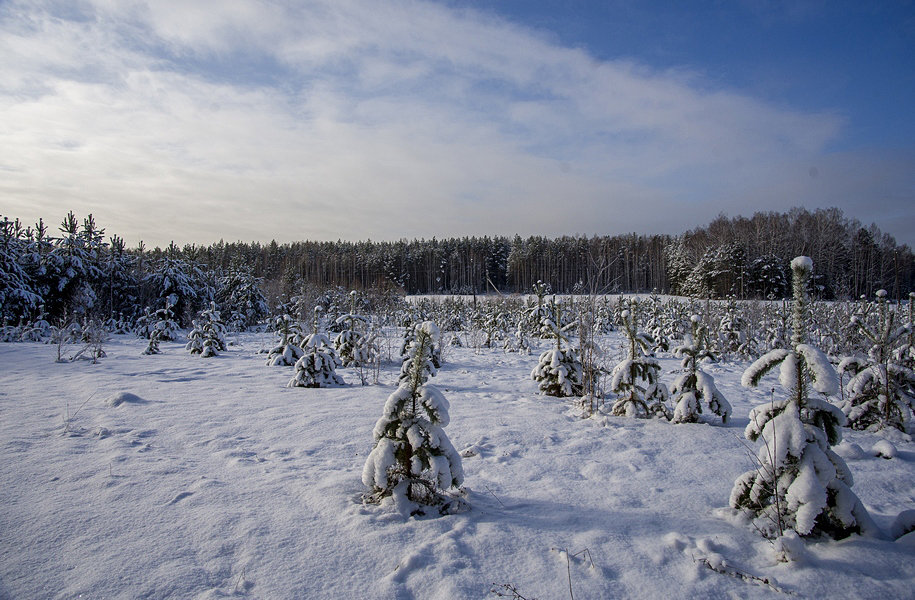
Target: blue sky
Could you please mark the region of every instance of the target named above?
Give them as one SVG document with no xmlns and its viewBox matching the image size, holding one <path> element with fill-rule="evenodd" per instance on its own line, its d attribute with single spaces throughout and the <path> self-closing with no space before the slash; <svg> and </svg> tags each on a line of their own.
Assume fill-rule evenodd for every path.
<svg viewBox="0 0 915 600">
<path fill-rule="evenodd" d="M 679 233 L 725 214 L 836 206 L 867 224 L 874 222 L 901 242 L 915 245 L 915 6 L 910 2 L 640 2 L 317 0 L 308 2 L 76 0 L 4 1 L 0 11 L 0 214 L 56 222 L 69 210 L 95 214 L 99 223 L 133 244 L 206 243 L 218 240 L 387 239 L 473 235 Z"/>
</svg>

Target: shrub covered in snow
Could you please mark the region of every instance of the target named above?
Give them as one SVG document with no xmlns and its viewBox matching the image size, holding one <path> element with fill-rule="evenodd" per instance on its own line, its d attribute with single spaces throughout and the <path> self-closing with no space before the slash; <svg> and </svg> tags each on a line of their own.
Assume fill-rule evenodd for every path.
<svg viewBox="0 0 915 600">
<path fill-rule="evenodd" d="M 710 410 L 721 417 L 723 422 L 727 422 L 731 412 L 731 406 L 717 388 L 713 377 L 701 369 L 700 365 L 703 360 L 714 360 L 714 355 L 704 343 L 706 337 L 698 315 L 693 315 L 691 319 L 692 331 L 685 336 L 683 343 L 674 349 L 674 355 L 681 358 L 681 367 L 684 371 L 676 380 L 671 388 L 671 392 L 675 406 L 673 417 L 673 422 L 677 423 L 696 422 L 702 410 L 701 404 L 703 400 L 708 404 Z"/>
<path fill-rule="evenodd" d="M 430 506 L 439 506 L 443 514 L 459 507 L 462 503 L 446 495 L 445 491 L 462 485 L 464 475 L 460 458 L 443 429 L 449 422 L 449 403 L 437 388 L 425 383 L 430 375 L 431 357 L 436 329 L 430 321 L 416 329 L 411 358 L 405 369 L 406 376 L 396 391 L 387 399 L 382 415 L 373 428 L 374 446 L 363 468 L 362 481 L 371 491 L 365 497 L 366 501 L 377 502 L 388 496 L 393 496 L 396 504 L 403 505 L 410 502 Z"/>
<path fill-rule="evenodd" d="M 753 516 L 756 527 L 766 536 L 779 537 L 790 528 L 802 536 L 824 534 L 837 539 L 861 531 L 870 525 L 870 518 L 861 502 L 851 490 L 853 478 L 844 461 L 829 447 L 841 441 L 841 427 L 846 420 L 842 411 L 825 400 L 808 396 L 812 389 L 823 394 L 835 394 L 839 388 L 836 373 L 822 352 L 806 343 L 807 287 L 812 271 L 812 261 L 805 256 L 792 260 L 794 303 L 792 317 L 792 348 L 772 350 L 752 364 L 743 374 L 742 384 L 755 387 L 764 374 L 780 364 L 780 382 L 792 392 L 789 397 L 756 407 L 751 412 L 745 435 L 750 441 L 762 440 L 764 444 L 757 457 L 757 468 L 747 471 L 736 480 L 730 496 L 730 505 Z"/>
<path fill-rule="evenodd" d="M 153 330 L 149 337 L 148 347 L 141 353 L 145 355 L 149 355 L 160 354 L 161 352 L 159 340 L 159 335 L 160 335 L 158 330 Z"/>
</svg>

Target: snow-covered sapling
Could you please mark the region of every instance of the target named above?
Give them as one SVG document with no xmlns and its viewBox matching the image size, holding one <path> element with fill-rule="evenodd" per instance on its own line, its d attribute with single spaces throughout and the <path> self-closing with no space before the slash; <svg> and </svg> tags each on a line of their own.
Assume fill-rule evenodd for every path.
<svg viewBox="0 0 915 600">
<path fill-rule="evenodd" d="M 610 390 L 619 395 L 612 408 L 612 415 L 645 418 L 653 416 L 671 418 L 670 409 L 665 405 L 669 395 L 666 386 L 659 381 L 660 364 L 650 355 L 655 341 L 648 335 L 638 331 L 632 311 L 622 310 L 620 317 L 628 342 L 628 354 L 626 359 L 616 365 L 611 374 Z"/>
<path fill-rule="evenodd" d="M 274 319 L 274 330 L 279 339 L 278 344 L 271 349 L 266 362 L 267 366 L 293 366 L 304 354 L 302 347 L 305 339 L 300 326 L 290 315 L 284 314 Z"/>
<path fill-rule="evenodd" d="M 531 378 L 536 381 L 541 392 L 545 395 L 559 397 L 581 396 L 584 391 L 582 364 L 576 350 L 568 346 L 564 347 L 563 342 L 569 343 L 564 328 L 560 327 L 559 307 L 553 302 L 553 319 L 544 319 L 541 329 L 544 338 L 548 335 L 555 339 L 555 346 L 540 355 L 537 366 L 531 371 Z"/>
<path fill-rule="evenodd" d="M 412 359 L 415 354 L 415 350 L 419 333 L 424 328 L 431 332 L 432 338 L 432 345 L 429 351 L 429 358 L 430 364 L 433 369 L 437 369 L 441 367 L 442 362 L 441 355 L 441 336 L 440 331 L 434 322 L 430 321 L 420 321 L 406 327 L 400 353 L 402 360 L 402 365 L 400 379 L 403 380 L 406 367 Z"/>
<path fill-rule="evenodd" d="M 159 337 L 160 333 L 158 330 L 153 330 L 150 334 L 148 344 L 146 348 L 141 354 L 148 355 L 160 354 L 161 352 L 159 345 Z"/>
<path fill-rule="evenodd" d="M 411 503 L 438 507 L 443 514 L 458 509 L 464 503 L 444 493 L 449 489 L 461 487 L 464 477 L 461 459 L 443 429 L 449 422 L 449 402 L 436 387 L 426 383 L 430 370 L 435 335 L 437 331 L 430 321 L 415 329 L 415 343 L 411 345 L 412 357 L 406 369 L 407 377 L 387 400 L 381 417 L 376 423 L 373 431 L 374 445 L 363 468 L 362 481 L 371 490 L 365 497 L 366 502 L 377 502 L 390 495 L 400 508 L 415 514 L 421 513 L 421 509 L 411 510 Z"/>
<path fill-rule="evenodd" d="M 147 308 L 144 315 L 137 319 L 136 329 L 137 337 L 151 338 L 153 331 L 158 331 L 158 337 L 160 341 L 172 341 L 178 339 L 179 331 L 179 327 L 175 315 L 174 310 L 176 298 L 170 296 L 166 298 L 165 307 L 152 312 Z"/>
<path fill-rule="evenodd" d="M 691 320 L 691 333 L 685 335 L 683 343 L 674 349 L 674 355 L 680 358 L 683 372 L 676 380 L 671 388 L 671 392 L 675 406 L 673 417 L 673 423 L 697 422 L 702 409 L 701 404 L 703 400 L 708 404 L 710 410 L 721 417 L 723 423 L 727 422 L 731 412 L 731 406 L 717 388 L 713 377 L 700 368 L 703 360 L 714 360 L 714 355 L 704 342 L 707 338 L 698 315 L 692 315 Z"/>
<path fill-rule="evenodd" d="M 403 352 L 403 360 L 398 382 L 402 385 L 415 377 L 419 378 L 421 384 L 423 384 L 436 374 L 440 364 L 436 349 L 437 341 L 440 337 L 440 331 L 433 321 L 425 321 L 415 324 L 411 329 L 412 334 L 410 340 Z"/>
<path fill-rule="evenodd" d="M 313 333 L 305 338 L 302 348 L 305 354 L 296 362 L 294 375 L 286 387 L 305 387 L 316 388 L 345 385 L 343 379 L 337 374 L 335 369 L 339 365 L 339 361 L 329 339 L 322 333 Z"/>
<path fill-rule="evenodd" d="M 874 329 L 857 317 L 852 317 L 852 322 L 871 344 L 867 357 L 849 357 L 842 360 L 839 367 L 840 372 L 849 372 L 852 376 L 846 387 L 848 396 L 842 407 L 848 426 L 854 429 L 880 429 L 892 427 L 905 432 L 911 419 L 915 398 L 912 394 L 915 389 L 915 372 L 894 360 L 895 347 L 905 340 L 909 332 L 908 326 L 894 327 L 895 313 L 887 307 L 885 290 L 878 290 L 877 295 L 877 323 Z"/>
<path fill-rule="evenodd" d="M 793 304 L 791 348 L 772 350 L 752 364 L 742 375 L 743 386 L 756 386 L 766 373 L 780 365 L 780 383 L 791 392 L 788 398 L 771 402 L 752 409 L 745 435 L 752 443 L 762 438 L 764 445 L 757 457 L 757 468 L 747 471 L 736 480 L 730 496 L 730 505 L 754 518 L 754 525 L 767 537 L 780 537 L 790 528 L 802 536 L 824 535 L 841 538 L 869 527 L 871 522 L 865 508 L 851 489 L 854 480 L 845 462 L 829 447 L 841 441 L 841 426 L 846 422 L 843 412 L 826 400 L 809 397 L 811 389 L 824 394 L 835 394 L 838 389 L 837 375 L 825 355 L 817 348 L 806 343 L 806 327 L 808 311 L 807 285 L 812 273 L 812 260 L 806 257 L 797 257 L 792 262 L 794 300 Z"/>
<path fill-rule="evenodd" d="M 200 312 L 197 319 L 192 321 L 193 328 L 189 333 L 186 348 L 191 354 L 199 354 L 203 357 L 217 356 L 219 352 L 226 350 L 226 325 L 222 322 L 220 313 L 216 308 L 215 302 L 211 302 L 209 308 Z"/>
<path fill-rule="evenodd" d="M 334 345 L 338 356 L 343 366 L 359 366 L 370 363 L 373 358 L 370 354 L 371 346 L 362 331 L 366 328 L 368 322 L 367 318 L 356 313 L 356 303 L 357 293 L 354 289 L 350 292 L 351 300 L 351 308 L 350 313 L 339 316 L 334 323 L 341 332 L 334 338 Z"/>
</svg>

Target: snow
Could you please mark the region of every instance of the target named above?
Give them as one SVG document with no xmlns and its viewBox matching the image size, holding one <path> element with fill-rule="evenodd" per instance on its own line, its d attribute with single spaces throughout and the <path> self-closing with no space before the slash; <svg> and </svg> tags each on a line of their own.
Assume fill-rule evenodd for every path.
<svg viewBox="0 0 915 600">
<path fill-rule="evenodd" d="M 799 270 L 811 272 L 813 271 L 813 262 L 811 258 L 806 256 L 797 256 L 791 261 L 790 265 L 792 270 Z"/>
<path fill-rule="evenodd" d="M 898 452 L 896 447 L 892 443 L 884 439 L 876 442 L 872 447 L 871 451 L 874 456 L 880 457 L 886 459 L 891 459 L 896 458 Z"/>
<path fill-rule="evenodd" d="M 388 504 L 363 505 L 362 469 L 373 446 L 373 427 L 398 382 L 399 364 L 383 364 L 380 385 L 360 386 L 356 369 L 337 369 L 350 386 L 327 388 L 284 388 L 293 369 L 265 366 L 259 350 L 275 345 L 275 335 L 241 333 L 221 355 L 205 362 L 184 352 L 182 342 L 161 342 L 162 355 L 142 356 L 146 341 L 117 334 L 105 347 L 108 356 L 99 362 L 55 363 L 55 347 L 31 343 L 0 345 L 0 598 L 464 598 L 494 597 L 489 590 L 510 584 L 526 597 L 568 599 L 570 582 L 576 598 L 779 597 L 776 588 L 803 597 L 900 598 L 915 590 L 912 533 L 893 541 L 888 532 L 902 511 L 915 509 L 915 444 L 903 433 L 893 438 L 897 458 L 887 461 L 862 451 L 883 439 L 876 432 L 844 430 L 845 442 L 835 447 L 850 463 L 855 492 L 887 538 L 854 535 L 840 542 L 782 539 L 776 549 L 726 506 L 735 479 L 753 466 L 741 435 L 751 408 L 788 395 L 772 373 L 757 390 L 740 387 L 746 362 L 709 364 L 705 368 L 734 409 L 729 424 L 704 413 L 699 423 L 681 424 L 599 415 L 585 420 L 573 402 L 540 395 L 529 375 L 536 357 L 452 347 L 434 382 L 450 405 L 449 439 L 462 451 L 468 511 L 441 517 L 412 517 L 402 489 Z M 661 356 L 662 381 L 672 382 L 679 360 Z M 790 431 L 777 440 L 790 448 Z M 898 532 L 913 521 L 901 516 Z M 618 336 L 602 346 L 618 348 Z"/>
</svg>

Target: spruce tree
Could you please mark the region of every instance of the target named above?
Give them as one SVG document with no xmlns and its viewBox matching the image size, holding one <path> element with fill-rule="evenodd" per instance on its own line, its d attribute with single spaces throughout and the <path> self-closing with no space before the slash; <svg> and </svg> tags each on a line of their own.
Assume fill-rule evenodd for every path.
<svg viewBox="0 0 915 600">
<path fill-rule="evenodd" d="M 780 537 L 790 528 L 802 536 L 824 535 L 840 538 L 862 530 L 870 523 L 866 510 L 851 489 L 853 478 L 844 461 L 829 447 L 841 441 L 841 426 L 846 422 L 843 412 L 824 399 L 809 397 L 812 390 L 826 395 L 837 393 L 838 383 L 835 371 L 823 353 L 807 343 L 808 298 L 807 289 L 813 267 L 811 259 L 801 256 L 791 262 L 793 295 L 791 348 L 772 350 L 752 364 L 742 375 L 743 386 L 756 386 L 762 377 L 776 366 L 780 366 L 780 382 L 789 392 L 789 397 L 752 408 L 744 436 L 753 443 L 762 437 L 764 445 L 759 451 L 756 468 L 746 472 L 736 480 L 730 496 L 730 505 L 752 517 L 758 530 L 768 537 Z"/>
<path fill-rule="evenodd" d="M 463 505 L 462 501 L 446 494 L 447 490 L 462 486 L 464 475 L 460 458 L 443 429 L 449 422 L 449 403 L 437 388 L 425 382 L 433 375 L 432 358 L 434 340 L 437 330 L 432 323 L 427 321 L 417 328 L 415 342 L 411 347 L 410 360 L 405 370 L 407 376 L 387 400 L 382 415 L 373 428 L 374 446 L 363 468 L 362 481 L 371 490 L 365 497 L 366 502 L 377 502 L 388 496 L 393 496 L 396 504 L 403 506 L 409 502 L 427 506 L 438 506 L 442 514 L 454 511 Z M 422 514 L 422 509 L 417 507 L 411 514 Z"/>
</svg>

